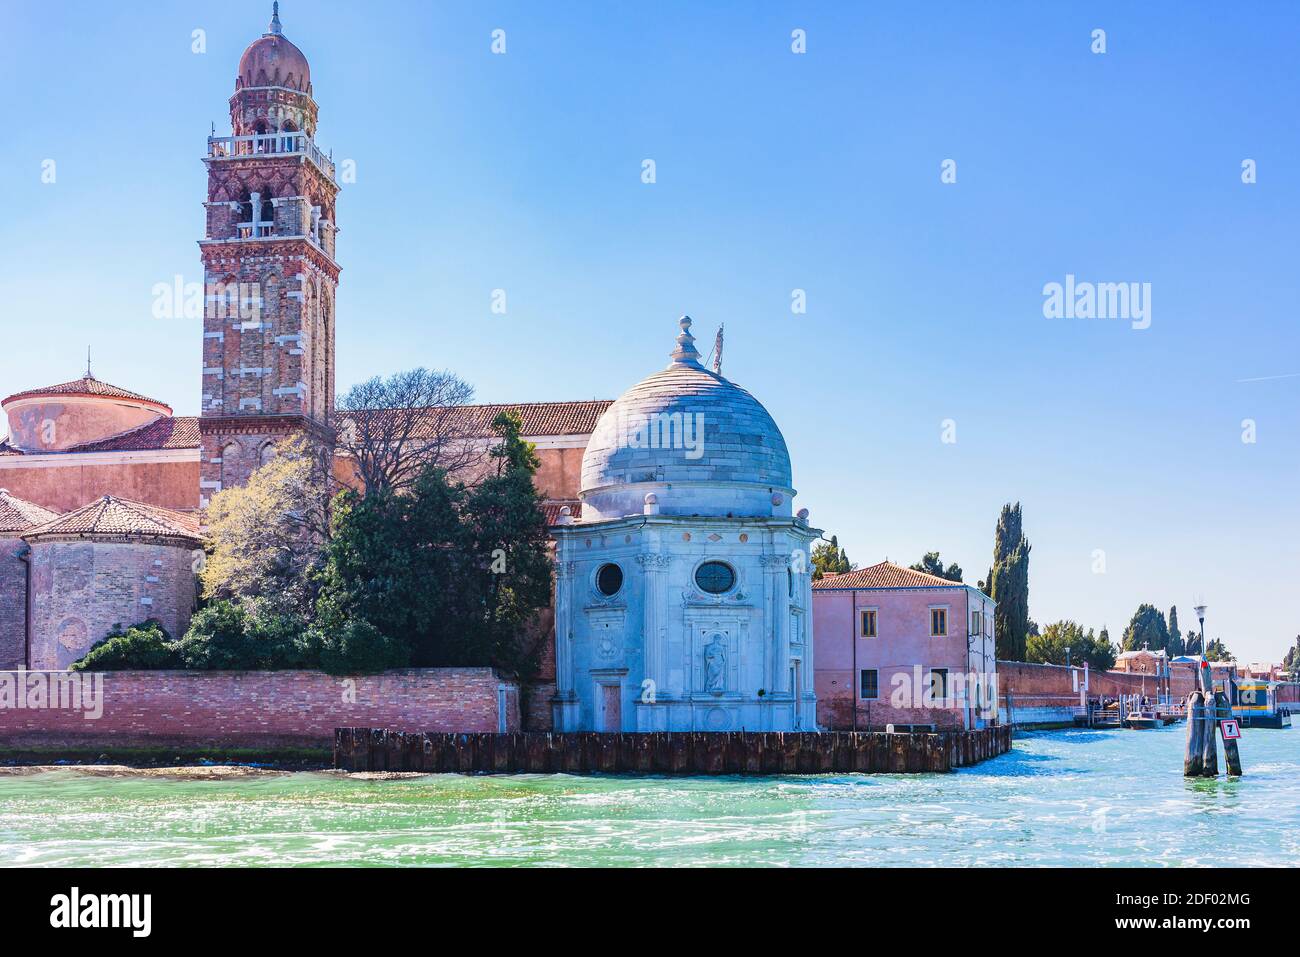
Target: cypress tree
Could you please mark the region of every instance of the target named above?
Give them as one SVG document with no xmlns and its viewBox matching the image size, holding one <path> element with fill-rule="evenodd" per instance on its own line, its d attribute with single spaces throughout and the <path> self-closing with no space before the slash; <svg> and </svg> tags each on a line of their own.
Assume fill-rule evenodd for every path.
<svg viewBox="0 0 1300 957">
<path fill-rule="evenodd" d="M 1168 619 L 1168 642 L 1166 649 L 1171 657 L 1183 655 L 1185 651 L 1182 634 L 1179 628 L 1176 606 L 1171 606 Z"/>
<path fill-rule="evenodd" d="M 1003 506 L 996 528 L 994 558 L 988 581 L 990 597 L 996 601 L 995 624 L 997 656 L 1003 660 L 1023 661 L 1025 657 L 1029 630 L 1028 575 L 1031 546 L 1023 534 L 1021 505 L 1017 503 L 1013 506 L 1009 503 Z"/>
</svg>

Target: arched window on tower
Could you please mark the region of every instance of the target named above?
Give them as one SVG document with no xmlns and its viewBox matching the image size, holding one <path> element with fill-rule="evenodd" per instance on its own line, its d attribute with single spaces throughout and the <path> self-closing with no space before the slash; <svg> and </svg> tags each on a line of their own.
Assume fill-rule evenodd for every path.
<svg viewBox="0 0 1300 957">
<path fill-rule="evenodd" d="M 281 144 L 280 148 L 282 152 L 291 153 L 295 153 L 300 151 L 299 143 L 301 139 L 298 135 L 298 129 L 296 125 L 293 121 L 289 120 L 284 122 L 281 129 L 282 135 L 280 139 Z"/>
<path fill-rule="evenodd" d="M 262 445 L 259 451 L 259 467 L 265 466 L 274 459 L 277 453 L 276 447 L 273 442 L 269 441 Z"/>
<path fill-rule="evenodd" d="M 267 137 L 270 132 L 268 124 L 265 120 L 258 120 L 254 126 L 254 152 L 259 153 L 269 152 L 273 151 L 273 141 Z"/>
<path fill-rule="evenodd" d="M 240 450 L 238 443 L 232 441 L 223 446 L 221 454 L 221 460 L 220 478 L 222 489 L 230 488 L 237 484 Z"/>
<path fill-rule="evenodd" d="M 256 232 L 256 236 L 269 236 L 274 233 L 275 209 L 269 188 L 262 196 L 260 216 L 260 227 Z"/>
</svg>

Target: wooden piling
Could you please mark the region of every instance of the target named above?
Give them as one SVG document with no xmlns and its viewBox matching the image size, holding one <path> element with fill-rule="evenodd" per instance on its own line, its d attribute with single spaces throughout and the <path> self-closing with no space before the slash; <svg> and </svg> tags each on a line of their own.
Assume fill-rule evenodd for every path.
<svg viewBox="0 0 1300 957">
<path fill-rule="evenodd" d="M 941 773 L 968 766 L 1011 750 L 1011 727 L 999 726 L 985 729 L 934 733 L 832 732 L 767 732 L 487 733 L 401 732 L 382 729 L 340 728 L 335 731 L 335 766 L 350 771 L 379 771 L 423 773 L 597 773 L 722 774 Z"/>
<path fill-rule="evenodd" d="M 1204 709 L 1203 714 L 1203 730 L 1202 734 L 1203 756 L 1201 775 L 1205 777 L 1218 777 L 1218 754 L 1216 732 L 1216 711 L 1215 692 L 1208 688 L 1203 694 Z"/>
<path fill-rule="evenodd" d="M 1242 769 L 1238 744 L 1238 740 L 1225 737 L 1223 739 L 1226 773 L 1230 776 L 1242 777 Z M 1222 734 L 1222 720 L 1231 717 L 1231 706 L 1225 693 L 1218 690 L 1214 695 L 1216 724 Z"/>
<path fill-rule="evenodd" d="M 1187 719 L 1186 744 L 1184 763 L 1184 774 L 1189 777 L 1200 776 L 1203 764 L 1203 723 L 1200 718 L 1202 703 L 1201 693 L 1196 689 L 1188 694 L 1185 703 Z"/>
</svg>

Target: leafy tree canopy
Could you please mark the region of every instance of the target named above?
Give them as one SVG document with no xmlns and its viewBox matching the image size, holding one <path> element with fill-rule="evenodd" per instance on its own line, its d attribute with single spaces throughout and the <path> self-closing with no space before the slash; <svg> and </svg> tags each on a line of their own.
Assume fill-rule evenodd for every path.
<svg viewBox="0 0 1300 957">
<path fill-rule="evenodd" d="M 811 554 L 811 562 L 813 569 L 812 579 L 816 581 L 827 575 L 842 574 L 856 569 L 857 565 L 849 561 L 844 549 L 839 546 L 837 536 L 833 536 L 829 542 L 823 541 L 815 545 Z"/>
<path fill-rule="evenodd" d="M 1086 631 L 1076 622 L 1063 620 L 1050 623 L 1042 629 L 1041 634 L 1031 635 L 1027 643 L 1026 660 L 1033 662 L 1081 666 L 1085 661 L 1092 670 L 1108 670 L 1114 667 L 1116 659 L 1115 649 L 1106 637 L 1094 635 L 1092 628 Z"/>
<path fill-rule="evenodd" d="M 910 566 L 911 569 L 923 572 L 955 582 L 963 582 L 963 573 L 961 567 L 954 562 L 950 564 L 945 569 L 938 551 L 926 553 L 920 561 Z"/>
</svg>

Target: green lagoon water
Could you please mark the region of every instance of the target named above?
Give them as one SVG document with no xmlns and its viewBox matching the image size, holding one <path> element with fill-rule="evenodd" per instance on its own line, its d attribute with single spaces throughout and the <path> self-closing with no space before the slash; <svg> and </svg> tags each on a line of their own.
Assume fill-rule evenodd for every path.
<svg viewBox="0 0 1300 957">
<path fill-rule="evenodd" d="M 331 773 L 300 773 L 221 781 L 89 776 L 70 769 L 0 777 L 0 865 L 558 866 L 1079 865 L 1300 865 L 1300 729 L 1246 731 L 1242 741 L 1245 778 L 1186 781 L 1181 775 L 1182 726 L 1156 731 L 1051 732 L 1017 737 L 1013 754 L 948 775 L 848 775 L 765 778 L 651 778 L 551 775 L 422 777 L 365 781 Z"/>
</svg>

